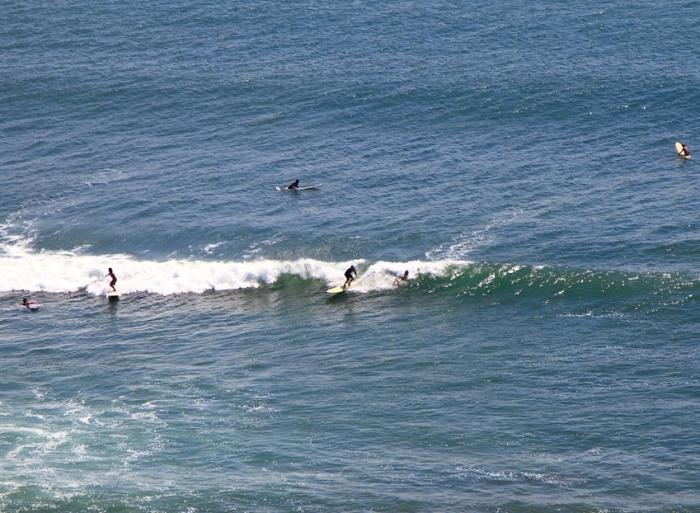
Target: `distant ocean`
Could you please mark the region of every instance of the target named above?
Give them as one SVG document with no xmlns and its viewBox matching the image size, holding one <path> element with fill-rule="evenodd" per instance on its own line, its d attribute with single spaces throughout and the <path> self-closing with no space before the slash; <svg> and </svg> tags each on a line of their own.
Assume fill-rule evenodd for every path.
<svg viewBox="0 0 700 513">
<path fill-rule="evenodd" d="M 0 513 L 187 513 L 268 512 L 687 513 L 700 511 L 700 163 L 700 1 L 316 2 L 28 2 L 5 2 L 0 20 Z M 360 273 L 353 288 L 336 296 L 326 293 L 353 263 Z M 107 302 L 109 267 L 118 276 L 119 301 Z M 698 159 L 684 160 L 675 155 L 674 142 L 685 141 Z M 296 179 L 319 190 L 278 192 Z M 23 297 L 42 303 L 37 313 L 22 310 Z M 398 288 L 393 279 L 408 269 L 410 281 Z"/>
</svg>

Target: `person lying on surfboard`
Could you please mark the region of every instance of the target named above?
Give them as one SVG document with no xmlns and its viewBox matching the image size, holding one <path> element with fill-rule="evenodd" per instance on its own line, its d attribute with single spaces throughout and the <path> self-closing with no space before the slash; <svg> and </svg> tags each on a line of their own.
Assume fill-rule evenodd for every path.
<svg viewBox="0 0 700 513">
<path fill-rule="evenodd" d="M 409 280 L 409 272 L 410 271 L 406 270 L 403 275 L 399 275 L 395 278 L 394 283 L 395 286 L 399 286 L 404 282 L 408 282 Z"/>
<path fill-rule="evenodd" d="M 109 268 L 107 277 L 111 277 L 111 281 L 109 285 L 112 289 L 112 290 L 116 292 L 116 290 L 115 285 L 117 281 L 117 277 L 116 276 L 113 272 L 112 268 Z"/>
<path fill-rule="evenodd" d="M 346 279 L 345 284 L 344 282 L 343 288 L 347 288 L 351 283 L 357 275 L 357 271 L 354 266 L 355 265 L 351 265 L 345 272 L 344 275 Z"/>
<path fill-rule="evenodd" d="M 296 179 L 293 183 L 288 186 L 287 185 L 287 189 L 292 190 L 298 189 L 299 187 L 299 179 Z"/>
<path fill-rule="evenodd" d="M 39 306 L 39 303 L 36 301 L 31 299 L 23 298 L 21 305 L 22 306 L 28 309 L 32 309 L 33 306 L 35 308 Z"/>
</svg>

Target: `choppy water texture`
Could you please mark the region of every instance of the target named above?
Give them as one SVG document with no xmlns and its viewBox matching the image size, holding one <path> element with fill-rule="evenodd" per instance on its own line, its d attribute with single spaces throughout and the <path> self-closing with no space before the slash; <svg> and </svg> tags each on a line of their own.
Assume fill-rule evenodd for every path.
<svg viewBox="0 0 700 513">
<path fill-rule="evenodd" d="M 673 143 L 681 139 L 700 155 L 699 1 L 641 2 L 216 2 L 29 2 L 4 3 L 0 33 L 0 512 L 189 512 L 465 511 L 502 513 L 700 512 L 700 404 L 698 163 L 675 156 Z M 350 291 L 335 297 L 325 293 L 353 262 L 360 276 Z M 107 303 L 107 267 L 115 268 L 122 300 Z M 299 193 L 275 191 L 296 179 L 322 188 Z M 36 313 L 24 312 L 17 304 L 30 295 L 43 305 Z M 413 280 L 396 288 L 393 277 L 408 269 Z"/>
</svg>

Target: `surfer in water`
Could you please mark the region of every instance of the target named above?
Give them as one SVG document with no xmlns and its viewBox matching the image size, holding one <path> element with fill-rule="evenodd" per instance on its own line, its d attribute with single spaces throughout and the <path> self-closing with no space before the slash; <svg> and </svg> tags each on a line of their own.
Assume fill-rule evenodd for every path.
<svg viewBox="0 0 700 513">
<path fill-rule="evenodd" d="M 23 298 L 21 305 L 22 306 L 28 309 L 37 308 L 40 304 L 36 301 L 31 299 Z"/>
<path fill-rule="evenodd" d="M 395 278 L 394 283 L 395 286 L 400 286 L 401 284 L 409 281 L 409 272 L 410 271 L 406 270 L 403 275 L 399 275 Z"/>
<path fill-rule="evenodd" d="M 286 189 L 293 190 L 299 189 L 299 179 L 296 179 L 293 183 L 286 187 L 288 188 Z"/>
<path fill-rule="evenodd" d="M 357 275 L 357 271 L 353 264 L 345 271 L 344 275 L 346 279 L 346 280 L 343 286 L 344 289 L 348 287 Z"/>
<path fill-rule="evenodd" d="M 690 157 L 690 152 L 686 144 L 685 143 L 681 143 L 682 148 L 680 152 L 678 153 L 682 156 L 687 158 Z"/>
<path fill-rule="evenodd" d="M 109 268 L 107 277 L 111 277 L 111 281 L 109 285 L 112 289 L 112 290 L 116 292 L 115 283 L 116 285 L 117 279 L 117 278 L 112 269 L 113 268 Z"/>
</svg>

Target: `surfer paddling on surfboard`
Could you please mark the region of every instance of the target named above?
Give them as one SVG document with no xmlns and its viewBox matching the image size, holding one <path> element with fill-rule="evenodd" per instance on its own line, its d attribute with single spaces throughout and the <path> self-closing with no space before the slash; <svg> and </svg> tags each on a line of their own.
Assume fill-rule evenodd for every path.
<svg viewBox="0 0 700 513">
<path fill-rule="evenodd" d="M 110 277 L 111 279 L 109 286 L 111 287 L 112 291 L 116 292 L 115 283 L 116 285 L 117 279 L 117 278 L 112 269 L 113 268 L 108 268 L 108 273 L 106 277 Z"/>
<path fill-rule="evenodd" d="M 22 306 L 28 310 L 34 310 L 38 309 L 40 305 L 37 301 L 30 299 L 24 298 L 22 301 L 21 306 Z"/>
<path fill-rule="evenodd" d="M 298 178 L 294 182 L 289 185 L 285 186 L 279 186 L 275 187 L 276 190 L 281 192 L 286 191 L 299 192 L 309 190 L 315 190 L 319 189 L 321 184 L 318 184 L 301 186 Z"/>
<path fill-rule="evenodd" d="M 352 282 L 357 276 L 357 271 L 353 264 L 345 271 L 344 275 L 346 279 L 346 280 L 342 287 L 344 289 L 348 287 L 349 287 Z"/>
</svg>

